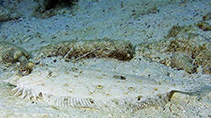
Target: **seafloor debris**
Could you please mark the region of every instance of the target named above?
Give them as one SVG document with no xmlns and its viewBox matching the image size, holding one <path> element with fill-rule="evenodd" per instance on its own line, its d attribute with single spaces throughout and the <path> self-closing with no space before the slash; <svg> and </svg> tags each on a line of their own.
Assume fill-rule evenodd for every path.
<svg viewBox="0 0 211 118">
<path fill-rule="evenodd" d="M 191 30 L 192 26 L 191 25 L 187 26 L 181 26 L 176 25 L 172 26 L 172 27 L 168 33 L 167 38 L 175 37 L 180 34 L 183 33 L 187 32 L 187 31 Z"/>
<path fill-rule="evenodd" d="M 7 63 L 13 63 L 17 62 L 24 63 L 30 58 L 30 56 L 28 52 L 22 48 L 7 42 L 0 42 L 0 62 Z"/>
<path fill-rule="evenodd" d="M 13 11 L 10 9 L 8 9 L 0 5 L 0 22 L 11 20 L 12 20 L 16 19 L 20 17 L 20 13 L 19 15 L 18 13 Z"/>
<path fill-rule="evenodd" d="M 112 58 L 120 60 L 127 61 L 133 58 L 134 54 L 134 50 L 133 46 L 130 42 L 114 40 L 94 40 L 80 41 L 74 40 L 72 41 L 67 41 L 61 42 L 57 44 L 51 44 L 47 46 L 42 47 L 40 51 L 41 54 L 43 54 L 48 57 L 57 56 L 63 56 L 64 58 L 73 59 L 77 61 L 78 60 L 82 58 Z"/>
<path fill-rule="evenodd" d="M 196 67 L 197 66 L 193 65 L 193 60 L 189 57 L 185 55 L 181 54 L 182 55 L 173 54 L 170 59 L 170 66 L 173 68 L 175 68 L 179 70 L 182 69 L 180 70 L 184 70 L 189 73 L 193 73 L 196 72 Z"/>
<path fill-rule="evenodd" d="M 34 9 L 33 16 L 41 18 L 45 18 L 53 16 L 58 14 L 71 13 L 72 13 L 73 10 L 72 7 L 75 6 L 78 1 L 79 0 L 42 0 L 37 2 L 38 6 Z"/>
<path fill-rule="evenodd" d="M 211 26 L 208 22 L 202 21 L 201 21 L 197 23 L 196 26 L 204 31 L 211 31 Z"/>
<path fill-rule="evenodd" d="M 203 20 L 206 21 L 211 19 L 211 12 L 209 12 L 203 16 Z"/>
<path fill-rule="evenodd" d="M 184 70 L 189 73 L 193 73 L 198 72 L 200 68 L 202 69 L 203 73 L 207 74 L 211 74 L 211 43 L 207 40 L 201 39 L 204 38 L 197 34 L 191 33 L 183 32 L 187 27 L 183 30 L 181 28 L 183 27 L 179 27 L 177 32 L 173 33 L 170 33 L 169 37 L 173 37 L 172 38 L 168 38 L 158 42 L 154 42 L 145 44 L 141 44 L 137 47 L 139 48 L 137 54 L 139 54 L 153 61 L 155 61 L 179 70 Z M 180 34 L 179 30 L 181 30 L 182 32 Z M 174 32 L 171 29 L 170 32 Z"/>
</svg>

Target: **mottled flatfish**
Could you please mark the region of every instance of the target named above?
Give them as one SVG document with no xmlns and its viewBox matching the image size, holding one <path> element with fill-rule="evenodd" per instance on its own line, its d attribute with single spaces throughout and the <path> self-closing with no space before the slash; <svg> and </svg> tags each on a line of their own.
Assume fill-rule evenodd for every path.
<svg viewBox="0 0 211 118">
<path fill-rule="evenodd" d="M 148 107 L 155 106 L 164 106 L 171 98 L 174 92 L 180 91 L 182 87 L 178 86 L 174 83 L 167 79 L 160 79 L 153 76 L 145 75 L 143 71 L 142 63 L 138 63 L 133 60 L 129 62 L 123 62 L 115 60 L 103 59 L 96 59 L 84 60 L 80 62 L 74 63 L 68 62 L 64 62 L 58 59 L 54 64 L 51 59 L 47 59 L 43 63 L 49 66 L 37 66 L 32 72 L 32 73 L 26 76 L 21 76 L 15 75 L 9 78 L 7 81 L 8 82 L 16 87 L 12 90 L 16 96 L 21 96 L 21 98 L 27 98 L 30 100 L 35 100 L 40 99 L 46 102 L 51 105 L 71 107 L 90 108 L 98 109 L 103 110 L 120 112 L 129 111 L 134 111 Z"/>
</svg>

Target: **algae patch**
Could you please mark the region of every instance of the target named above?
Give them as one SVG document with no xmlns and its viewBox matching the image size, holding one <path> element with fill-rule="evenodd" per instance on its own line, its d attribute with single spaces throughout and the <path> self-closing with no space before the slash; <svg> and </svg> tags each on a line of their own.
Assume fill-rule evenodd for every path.
<svg viewBox="0 0 211 118">
<path fill-rule="evenodd" d="M 78 60 L 82 58 L 112 58 L 124 61 L 128 61 L 133 58 L 134 54 L 134 50 L 133 46 L 130 42 L 113 40 L 96 40 L 80 41 L 75 40 L 71 41 L 67 41 L 61 42 L 57 44 L 51 44 L 47 46 L 42 47 L 40 50 L 40 54 L 48 57 L 59 56 L 63 56 L 64 58 Z"/>
</svg>

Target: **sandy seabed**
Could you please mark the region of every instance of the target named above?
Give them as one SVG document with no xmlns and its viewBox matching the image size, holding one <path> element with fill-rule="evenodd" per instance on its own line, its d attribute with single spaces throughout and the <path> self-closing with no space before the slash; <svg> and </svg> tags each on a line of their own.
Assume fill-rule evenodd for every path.
<svg viewBox="0 0 211 118">
<path fill-rule="evenodd" d="M 183 26 L 187 25 L 191 25 L 195 26 L 198 22 L 202 20 L 204 15 L 211 11 L 211 5 L 210 0 L 189 0 L 179 1 L 173 0 L 170 2 L 167 0 L 154 1 L 156 0 L 142 0 L 121 0 L 117 1 L 105 0 L 84 0 L 86 1 L 79 0 L 75 11 L 69 15 L 69 13 L 59 14 L 46 18 L 36 18 L 30 15 L 30 5 L 36 4 L 25 0 L 19 3 L 20 12 L 26 13 L 26 14 L 14 19 L 5 20 L 0 23 L 0 41 L 6 41 L 23 48 L 35 57 L 40 48 L 52 43 L 57 43 L 63 41 L 76 40 L 114 39 L 115 40 L 130 41 L 135 47 L 142 43 L 149 43 L 162 40 L 167 36 L 170 29 L 175 25 Z M 191 85 L 202 86 L 208 86 L 207 91 L 201 96 L 193 96 L 177 93 L 173 96 L 171 101 L 162 107 L 159 106 L 146 108 L 133 112 L 119 113 L 97 110 L 96 109 L 50 106 L 41 100 L 36 102 L 33 102 L 13 95 L 11 91 L 14 87 L 2 82 L 0 84 L 0 117 L 4 118 L 23 117 L 38 117 L 42 118 L 55 117 L 94 118 L 143 118 L 147 117 L 166 118 L 173 118 L 184 117 L 199 118 L 197 117 L 207 118 L 211 118 L 211 91 L 210 93 L 211 76 L 204 74 L 201 72 L 190 74 L 182 70 L 173 69 L 156 62 L 152 62 L 144 58 L 140 53 L 136 53 L 136 54 L 130 63 L 135 64 L 136 63 L 135 59 L 139 59 L 144 66 L 139 68 L 138 72 L 146 76 L 150 74 L 154 77 L 162 77 L 167 73 L 171 73 L 173 78 L 179 79 L 175 81 L 188 81 L 194 83 Z M 210 42 L 211 35 L 210 30 L 206 31 L 196 27 L 192 32 L 200 35 L 202 40 Z M 5 74 L 11 73 L 9 75 L 13 74 L 18 70 L 7 68 L 1 65 L 0 72 L 0 79 L 4 80 L 8 78 Z M 128 68 L 121 71 L 124 73 L 128 73 L 132 69 Z M 211 25 L 211 21 L 209 18 L 206 22 Z M 29 6 L 25 7 L 20 7 L 21 5 L 26 6 L 27 1 Z M 54 61 L 50 58 L 45 60 L 49 60 L 49 62 Z M 109 65 L 109 63 L 104 63 L 105 65 Z M 86 64 L 86 60 L 81 60 L 85 62 Z M 116 62 L 117 64 L 123 62 Z"/>
</svg>

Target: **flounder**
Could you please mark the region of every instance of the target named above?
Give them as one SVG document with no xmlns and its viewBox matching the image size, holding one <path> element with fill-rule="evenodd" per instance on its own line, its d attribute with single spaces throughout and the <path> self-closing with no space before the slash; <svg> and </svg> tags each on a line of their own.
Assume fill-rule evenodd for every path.
<svg viewBox="0 0 211 118">
<path fill-rule="evenodd" d="M 7 81 L 11 84 L 16 86 L 13 90 L 16 96 L 20 96 L 23 98 L 28 98 L 29 100 L 33 100 L 42 99 L 51 105 L 65 106 L 85 108 L 91 108 L 110 111 L 121 112 L 130 111 L 134 111 L 148 107 L 153 106 L 164 106 L 171 98 L 174 93 L 181 91 L 181 86 L 178 86 L 169 79 L 161 79 L 147 76 L 140 72 L 141 63 L 137 63 L 133 64 L 134 60 L 129 62 L 120 62 L 116 60 L 99 59 L 85 60 L 81 62 L 76 63 L 66 62 L 62 62 L 63 60 L 56 59 L 58 61 L 54 63 L 47 59 L 45 63 L 49 66 L 38 66 L 34 69 L 32 73 L 26 76 L 20 76 L 16 75 L 9 78 Z M 127 70 L 127 74 L 125 73 Z"/>
</svg>

